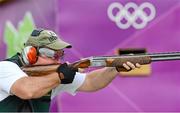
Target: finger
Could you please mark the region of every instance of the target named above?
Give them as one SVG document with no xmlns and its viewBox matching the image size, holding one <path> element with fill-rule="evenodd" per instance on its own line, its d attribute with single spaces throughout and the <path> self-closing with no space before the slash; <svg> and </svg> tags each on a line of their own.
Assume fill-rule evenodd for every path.
<svg viewBox="0 0 180 113">
<path fill-rule="evenodd" d="M 123 67 L 127 69 L 128 70 L 132 69 L 125 63 L 123 63 Z"/>
<path fill-rule="evenodd" d="M 136 67 L 139 68 L 142 66 L 138 63 L 136 63 Z"/>
<path fill-rule="evenodd" d="M 131 68 L 134 69 L 136 68 L 135 65 L 130 62 L 125 63 Z"/>
</svg>

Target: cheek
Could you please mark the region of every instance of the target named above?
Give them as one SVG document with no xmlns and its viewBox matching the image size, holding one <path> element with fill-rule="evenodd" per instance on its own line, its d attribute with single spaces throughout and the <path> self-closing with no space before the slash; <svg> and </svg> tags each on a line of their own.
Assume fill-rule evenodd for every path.
<svg viewBox="0 0 180 113">
<path fill-rule="evenodd" d="M 59 61 L 51 58 L 49 58 L 45 56 L 40 56 L 42 57 L 38 57 L 38 61 L 37 64 L 42 65 L 54 64 L 59 63 Z"/>
<path fill-rule="evenodd" d="M 60 61 L 52 59 L 48 59 L 47 61 L 46 59 L 46 62 L 53 63 L 58 63 Z"/>
</svg>

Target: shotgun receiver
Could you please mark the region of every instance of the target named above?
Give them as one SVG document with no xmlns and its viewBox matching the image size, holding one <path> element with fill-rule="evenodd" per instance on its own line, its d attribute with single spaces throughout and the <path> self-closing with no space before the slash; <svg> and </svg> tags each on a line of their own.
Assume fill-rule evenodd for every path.
<svg viewBox="0 0 180 113">
<path fill-rule="evenodd" d="M 78 69 L 79 68 L 99 67 L 116 67 L 121 68 L 122 71 L 128 71 L 123 67 L 123 63 L 125 63 L 128 61 L 134 64 L 138 63 L 142 65 L 149 64 L 152 62 L 159 61 L 179 60 L 180 60 L 180 52 L 170 52 L 168 53 L 161 53 L 143 54 L 131 54 L 115 56 L 94 56 L 82 59 L 73 63 L 69 64 L 70 67 Z M 55 64 L 51 65 L 36 66 L 26 67 L 22 67 L 22 70 L 30 76 L 41 76 L 49 74 L 53 72 L 56 72 L 56 70 L 60 64 Z"/>
</svg>

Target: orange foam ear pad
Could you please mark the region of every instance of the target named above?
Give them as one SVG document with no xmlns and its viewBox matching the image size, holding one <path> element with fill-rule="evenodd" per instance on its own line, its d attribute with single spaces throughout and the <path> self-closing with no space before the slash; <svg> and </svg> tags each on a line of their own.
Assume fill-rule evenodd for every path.
<svg viewBox="0 0 180 113">
<path fill-rule="evenodd" d="M 27 57 L 29 61 L 30 64 L 32 64 L 36 63 L 37 59 L 37 51 L 35 47 L 31 47 L 29 50 L 28 54 L 27 52 Z"/>
</svg>

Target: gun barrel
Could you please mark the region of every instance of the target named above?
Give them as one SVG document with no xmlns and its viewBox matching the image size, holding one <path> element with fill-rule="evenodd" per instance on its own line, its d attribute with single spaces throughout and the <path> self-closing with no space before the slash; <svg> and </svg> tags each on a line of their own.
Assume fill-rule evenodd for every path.
<svg viewBox="0 0 180 113">
<path fill-rule="evenodd" d="M 180 52 L 167 52 L 165 53 L 157 53 L 143 54 L 131 54 L 123 55 L 111 56 L 107 56 L 93 57 L 94 60 L 98 61 L 99 60 L 103 60 L 109 58 L 109 59 L 124 58 L 128 58 L 126 57 L 131 58 L 135 57 L 135 58 L 139 56 L 140 57 L 146 57 L 146 56 L 150 57 L 152 61 L 157 61 L 172 60 L 180 60 Z"/>
<path fill-rule="evenodd" d="M 170 52 L 168 53 L 160 53 L 150 54 L 146 54 L 146 55 L 151 57 L 151 61 L 163 61 L 176 60 L 180 60 L 180 52 Z"/>
<path fill-rule="evenodd" d="M 149 56 L 153 58 L 158 57 L 172 57 L 177 56 L 175 57 L 180 56 L 180 52 L 167 52 L 165 53 L 156 53 L 144 54 L 145 55 Z M 143 55 L 143 54 L 142 53 L 142 55 Z"/>
<path fill-rule="evenodd" d="M 157 61 L 163 61 L 176 60 L 180 60 L 180 56 L 170 56 L 168 57 L 152 57 L 151 60 L 152 62 Z"/>
</svg>

